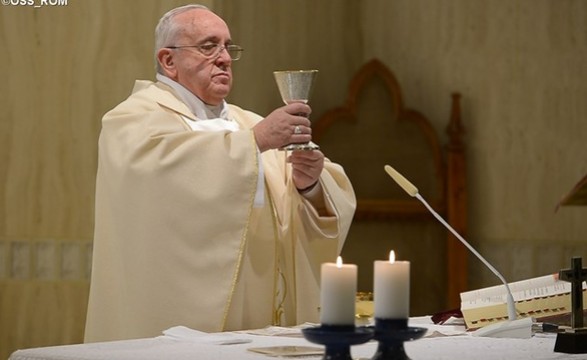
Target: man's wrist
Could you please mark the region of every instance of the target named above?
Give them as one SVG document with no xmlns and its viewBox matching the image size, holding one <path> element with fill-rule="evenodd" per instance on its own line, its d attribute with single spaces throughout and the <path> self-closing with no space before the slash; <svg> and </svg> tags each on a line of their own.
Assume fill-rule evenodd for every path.
<svg viewBox="0 0 587 360">
<path fill-rule="evenodd" d="M 297 189 L 299 193 L 303 195 L 308 193 L 314 189 L 319 182 L 318 180 L 311 185 L 303 189 Z"/>
</svg>

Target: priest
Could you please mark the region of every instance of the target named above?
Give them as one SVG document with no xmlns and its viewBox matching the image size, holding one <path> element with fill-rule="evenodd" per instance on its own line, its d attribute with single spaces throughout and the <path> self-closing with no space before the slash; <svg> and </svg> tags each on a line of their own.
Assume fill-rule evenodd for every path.
<svg viewBox="0 0 587 360">
<path fill-rule="evenodd" d="M 306 104 L 294 103 L 279 108 L 264 117 L 225 102 L 232 84 L 232 62 L 240 58 L 243 49 L 233 43 L 227 24 L 209 9 L 199 5 L 187 5 L 170 11 L 161 18 L 155 32 L 156 82 L 137 81 L 131 95 L 103 117 L 99 145 L 99 159 L 96 188 L 94 249 L 85 341 L 92 342 L 159 336 L 166 328 L 181 325 L 207 332 L 214 332 L 264 327 L 271 324 L 286 326 L 319 319 L 319 281 L 320 263 L 334 261 L 341 250 L 355 210 L 356 200 L 352 187 L 341 166 L 330 162 L 320 150 L 285 152 L 277 149 L 287 144 L 309 142 L 312 137 L 308 117 L 312 109 Z"/>
</svg>

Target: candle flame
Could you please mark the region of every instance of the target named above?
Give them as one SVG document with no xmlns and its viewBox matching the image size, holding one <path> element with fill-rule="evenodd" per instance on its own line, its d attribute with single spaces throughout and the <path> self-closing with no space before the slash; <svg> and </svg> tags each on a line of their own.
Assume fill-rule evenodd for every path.
<svg viewBox="0 0 587 360">
<path fill-rule="evenodd" d="M 395 254 L 394 250 L 391 250 L 389 254 L 389 261 L 390 263 L 394 263 L 395 261 Z"/>
<path fill-rule="evenodd" d="M 336 266 L 339 268 L 341 268 L 343 263 L 342 260 L 341 256 L 339 256 L 337 257 Z"/>
</svg>

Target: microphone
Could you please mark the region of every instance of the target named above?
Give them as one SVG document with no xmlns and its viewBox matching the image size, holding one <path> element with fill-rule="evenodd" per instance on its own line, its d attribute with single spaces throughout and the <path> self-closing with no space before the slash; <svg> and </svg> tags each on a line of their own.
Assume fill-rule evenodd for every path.
<svg viewBox="0 0 587 360">
<path fill-rule="evenodd" d="M 488 267 L 490 271 L 498 277 L 504 285 L 507 292 L 507 303 L 508 321 L 501 322 L 483 327 L 473 332 L 474 336 L 526 338 L 530 338 L 532 333 L 531 331 L 533 322 L 531 318 L 517 319 L 515 304 L 512 293 L 508 284 L 503 276 L 477 251 L 440 216 L 426 201 L 419 193 L 417 188 L 402 175 L 389 165 L 385 165 L 384 169 L 388 174 L 406 193 L 422 202 L 435 218 L 439 221 L 464 245 L 480 260 Z"/>
</svg>

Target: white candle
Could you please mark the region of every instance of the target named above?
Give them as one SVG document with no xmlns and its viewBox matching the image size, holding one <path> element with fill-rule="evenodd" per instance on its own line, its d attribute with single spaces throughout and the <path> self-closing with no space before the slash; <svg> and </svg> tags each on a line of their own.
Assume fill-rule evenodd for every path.
<svg viewBox="0 0 587 360">
<path fill-rule="evenodd" d="M 374 312 L 375 318 L 384 319 L 407 319 L 409 316 L 410 270 L 410 263 L 407 261 L 395 261 L 395 254 L 393 250 L 390 253 L 389 261 L 375 261 L 374 266 Z"/>
<path fill-rule="evenodd" d="M 321 267 L 321 275 L 320 322 L 324 325 L 355 325 L 355 309 L 357 285 L 357 266 L 353 264 L 342 264 L 342 260 L 339 256 L 336 263 L 323 263 Z"/>
</svg>

